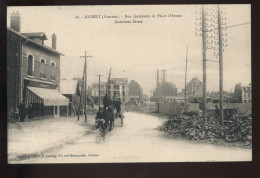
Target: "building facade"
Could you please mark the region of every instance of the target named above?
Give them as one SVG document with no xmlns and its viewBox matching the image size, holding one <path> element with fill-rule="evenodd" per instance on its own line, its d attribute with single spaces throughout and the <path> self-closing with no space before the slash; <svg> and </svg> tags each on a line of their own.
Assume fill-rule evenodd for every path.
<svg viewBox="0 0 260 178">
<path fill-rule="evenodd" d="M 194 78 L 188 83 L 187 82 L 186 89 L 186 93 L 187 95 L 202 96 L 203 92 L 203 83 L 196 77 Z"/>
<path fill-rule="evenodd" d="M 160 101 L 164 99 L 166 100 L 166 98 L 174 98 L 171 96 L 176 96 L 177 94 L 177 88 L 175 84 L 167 82 L 162 82 L 161 84 L 160 82 L 153 92 L 152 102 L 153 101 L 157 101 L 158 96 Z"/>
<path fill-rule="evenodd" d="M 252 101 L 252 99 L 251 92 L 252 94 L 251 89 L 251 82 L 248 86 L 244 87 L 242 87 L 242 103 L 251 103 Z"/>
<path fill-rule="evenodd" d="M 60 57 L 62 54 L 56 50 L 56 35 L 52 35 L 52 39 L 55 43 L 51 48 L 45 45 L 43 41 L 48 39 L 44 32 L 26 33 L 20 33 L 20 15 L 17 11 L 11 14 L 11 28 L 7 28 L 7 85 L 8 107 L 8 114 L 12 113 L 19 107 L 20 103 L 25 102 L 27 108 L 29 104 L 33 105 L 35 116 L 52 115 L 59 115 L 59 106 L 64 106 L 68 105 L 68 99 L 63 96 L 59 93 L 60 83 Z"/>
<path fill-rule="evenodd" d="M 100 101 L 102 105 L 103 103 L 103 99 L 106 93 L 108 86 L 108 93 L 111 99 L 115 98 L 119 98 L 122 102 L 128 102 L 129 100 L 129 88 L 128 79 L 126 78 L 111 78 L 109 84 L 106 83 L 108 82 L 101 82 L 100 85 Z M 91 95 L 94 101 L 94 103 L 98 104 L 99 92 L 99 83 L 95 83 L 91 85 Z"/>
<path fill-rule="evenodd" d="M 94 104 L 98 104 L 99 100 L 98 102 L 99 98 L 99 83 L 95 83 L 91 85 L 91 96 L 93 100 Z M 106 93 L 106 87 L 107 83 L 105 82 L 101 82 L 100 85 L 100 102 L 103 106 L 103 99 Z"/>
</svg>

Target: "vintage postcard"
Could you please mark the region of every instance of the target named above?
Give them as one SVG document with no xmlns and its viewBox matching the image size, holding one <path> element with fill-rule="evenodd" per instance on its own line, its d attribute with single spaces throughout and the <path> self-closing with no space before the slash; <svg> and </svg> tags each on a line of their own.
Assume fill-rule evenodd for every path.
<svg viewBox="0 0 260 178">
<path fill-rule="evenodd" d="M 251 6 L 247 4 L 219 4 L 213 5 L 202 4 L 198 5 L 106 5 L 58 6 L 7 6 L 7 63 L 8 149 L 8 164 L 69 163 L 116 163 L 139 162 L 203 162 L 226 161 L 252 161 L 251 43 Z"/>
</svg>

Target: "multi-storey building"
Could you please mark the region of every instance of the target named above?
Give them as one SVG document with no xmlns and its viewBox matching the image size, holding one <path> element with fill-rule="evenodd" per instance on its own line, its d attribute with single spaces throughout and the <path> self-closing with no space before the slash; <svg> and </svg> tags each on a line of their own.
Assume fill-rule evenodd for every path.
<svg viewBox="0 0 260 178">
<path fill-rule="evenodd" d="M 101 104 L 103 103 L 103 99 L 105 95 L 107 90 L 107 86 L 108 86 L 108 93 L 111 99 L 116 98 L 121 98 L 119 99 L 123 102 L 128 102 L 129 98 L 129 92 L 128 79 L 126 78 L 111 78 L 109 84 L 107 85 L 107 82 L 101 82 L 100 87 L 100 100 Z M 94 100 L 95 103 L 98 103 L 99 93 L 99 83 L 95 83 L 91 85 L 91 95 Z"/>
<path fill-rule="evenodd" d="M 251 103 L 252 102 L 251 89 L 251 82 L 248 86 L 244 87 L 242 87 L 242 103 Z"/>
<path fill-rule="evenodd" d="M 203 83 L 196 77 L 194 78 L 188 83 L 187 82 L 186 89 L 187 95 L 202 96 L 203 92 Z"/>
<path fill-rule="evenodd" d="M 60 81 L 60 57 L 62 54 L 56 50 L 56 35 L 52 34 L 52 48 L 44 45 L 44 41 L 48 39 L 44 32 L 24 33 L 20 33 L 20 14 L 14 11 L 11 15 L 11 19 L 10 28 L 7 28 L 7 85 L 8 107 L 8 114 L 13 113 L 19 106 L 22 101 L 24 101 L 27 107 L 32 102 L 36 117 L 37 116 L 48 115 L 59 115 L 59 106 L 68 106 L 68 99 L 59 93 Z"/>
</svg>

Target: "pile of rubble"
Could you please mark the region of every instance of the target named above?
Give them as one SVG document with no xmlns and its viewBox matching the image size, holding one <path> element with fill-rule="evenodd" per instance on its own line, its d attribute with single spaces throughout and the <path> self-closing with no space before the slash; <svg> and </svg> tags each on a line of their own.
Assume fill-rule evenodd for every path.
<svg viewBox="0 0 260 178">
<path fill-rule="evenodd" d="M 172 137 L 185 137 L 192 140 L 208 140 L 213 141 L 216 139 L 223 139 L 228 142 L 242 141 L 248 146 L 252 146 L 252 118 L 250 114 L 238 114 L 233 117 L 235 118 L 225 121 L 224 126 L 218 124 L 217 120 L 214 117 L 210 116 L 207 118 L 207 122 L 205 125 L 202 118 L 198 113 L 188 113 L 180 115 L 171 116 L 163 125 L 160 129 L 168 133 Z"/>
</svg>

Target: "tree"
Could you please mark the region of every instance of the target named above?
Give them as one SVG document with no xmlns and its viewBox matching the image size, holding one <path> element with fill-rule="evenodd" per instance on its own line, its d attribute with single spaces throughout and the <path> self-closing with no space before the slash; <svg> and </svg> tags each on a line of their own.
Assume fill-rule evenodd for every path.
<svg viewBox="0 0 260 178">
<path fill-rule="evenodd" d="M 237 84 L 236 83 L 234 90 L 234 94 L 231 99 L 231 102 L 236 103 L 242 103 L 242 88 L 241 83 Z"/>
</svg>

